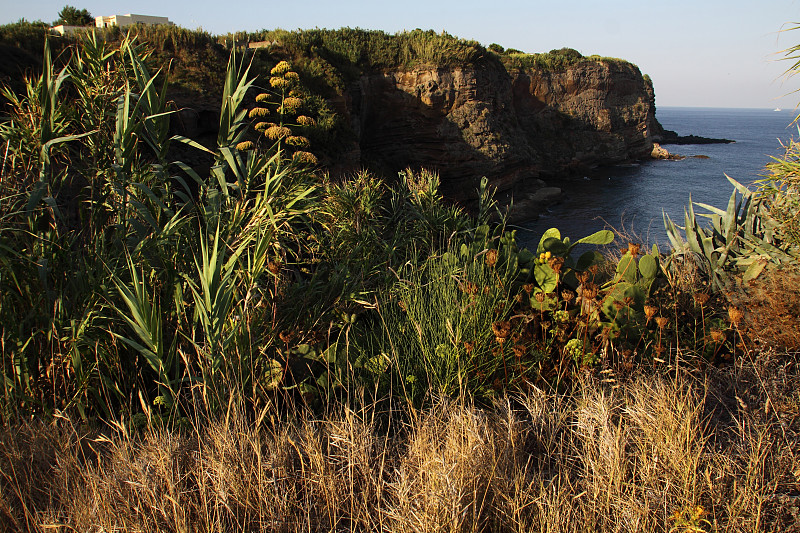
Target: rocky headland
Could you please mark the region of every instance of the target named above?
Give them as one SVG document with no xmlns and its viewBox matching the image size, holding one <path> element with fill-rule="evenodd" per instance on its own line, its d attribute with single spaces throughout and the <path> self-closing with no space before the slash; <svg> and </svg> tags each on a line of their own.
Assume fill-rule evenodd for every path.
<svg viewBox="0 0 800 533">
<path fill-rule="evenodd" d="M 498 61 L 475 66 L 441 67 L 418 66 L 414 68 L 364 74 L 348 85 L 336 107 L 354 130 L 356 142 L 346 156 L 351 160 L 334 162 L 376 166 L 392 173 L 407 167 L 433 169 L 441 175 L 443 194 L 459 202 L 474 201 L 481 176 L 488 176 L 501 201 L 514 202 L 514 218 L 533 218 L 547 204 L 558 200 L 561 194 L 560 183 L 564 176 L 590 173 L 596 167 L 646 159 L 682 159 L 657 144 L 702 144 L 734 141 L 690 136 L 682 137 L 662 127 L 655 118 L 655 96 L 652 83 L 635 65 L 621 60 L 586 58 L 564 69 L 508 68 Z"/>
<path fill-rule="evenodd" d="M 555 50 L 543 55 L 489 50 L 477 43 L 422 31 L 391 35 L 364 30 L 341 29 L 279 32 L 249 37 L 254 47 L 242 46 L 254 61 L 254 69 L 266 72 L 277 60 L 286 59 L 296 64 L 302 78 L 310 82 L 332 112 L 331 127 L 322 143 L 312 139 L 324 166 L 334 175 L 369 168 L 388 178 L 405 168 L 434 170 L 440 174 L 444 195 L 467 206 L 476 199 L 481 177 L 486 176 L 497 191 L 497 199 L 514 202 L 520 217 L 534 216 L 546 204 L 557 200 L 564 176 L 588 174 L 597 167 L 645 159 L 676 159 L 662 145 L 731 141 L 682 136 L 661 127 L 655 117 L 655 94 L 652 82 L 634 65 L 618 58 L 586 57 L 571 49 Z M 214 143 L 219 114 L 218 98 L 229 50 L 200 33 L 193 44 L 156 43 L 155 58 L 171 66 L 175 112 L 173 132 Z M 204 157 L 187 153 L 185 157 Z"/>
<path fill-rule="evenodd" d="M 410 69 L 365 74 L 346 87 L 337 108 L 354 130 L 356 142 L 342 163 L 375 165 L 391 172 L 408 167 L 433 169 L 441 175 L 443 194 L 463 203 L 474 200 L 481 177 L 487 175 L 501 200 L 513 198 L 519 216 L 533 216 L 546 203 L 558 200 L 560 176 L 589 172 L 592 168 L 651 157 L 654 131 L 662 131 L 655 118 L 653 84 L 632 64 L 619 60 L 587 59 L 575 65 L 558 71 L 528 68 L 506 68 L 498 61 L 475 66 L 440 68 L 421 66 Z"/>
</svg>

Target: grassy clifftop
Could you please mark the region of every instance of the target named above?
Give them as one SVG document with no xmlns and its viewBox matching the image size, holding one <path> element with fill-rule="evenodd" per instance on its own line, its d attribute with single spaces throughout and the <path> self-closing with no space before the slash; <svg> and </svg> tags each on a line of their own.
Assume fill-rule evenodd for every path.
<svg viewBox="0 0 800 533">
<path fill-rule="evenodd" d="M 136 34 L 153 47 L 155 56 L 166 60 L 172 59 L 177 70 L 175 82 L 200 89 L 204 82 L 214 81 L 212 74 L 224 71 L 230 46 L 259 42 L 277 43 L 268 47 L 266 53 L 304 63 L 312 71 L 330 78 L 329 83 L 335 87 L 342 81 L 369 71 L 411 68 L 418 65 L 449 67 L 456 66 L 503 65 L 506 69 L 531 68 L 543 70 L 561 70 L 582 62 L 597 60 L 624 62 L 618 59 L 585 56 L 570 48 L 530 54 L 492 44 L 488 48 L 476 41 L 459 38 L 444 32 L 418 29 L 392 34 L 383 31 L 355 28 L 298 30 L 292 31 L 277 29 L 249 33 L 239 32 L 216 36 L 201 30 L 190 30 L 179 27 L 136 27 Z M 0 47 L 7 52 L 0 64 L 0 75 L 7 81 L 12 80 L 22 70 L 40 68 L 44 37 L 50 33 L 42 22 L 20 22 L 0 26 Z M 52 50 L 57 53 L 75 42 L 75 37 L 52 36 Z M 120 39 L 123 33 L 117 27 L 107 30 L 94 30 L 111 41 Z"/>
</svg>

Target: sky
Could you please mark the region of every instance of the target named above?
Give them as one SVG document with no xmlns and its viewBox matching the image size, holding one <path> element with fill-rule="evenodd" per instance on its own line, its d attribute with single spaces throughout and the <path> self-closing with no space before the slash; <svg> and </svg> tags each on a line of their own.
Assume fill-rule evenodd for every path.
<svg viewBox="0 0 800 533">
<path fill-rule="evenodd" d="M 70 5 L 88 10 L 93 16 L 132 13 L 165 16 L 180 26 L 192 29 L 201 28 L 213 34 L 281 28 L 285 30 L 346 27 L 382 30 L 391 33 L 418 28 L 445 32 L 486 45 L 493 43 L 531 53 L 571 46 L 582 53 L 622 58 L 632 62 L 653 79 L 657 106 L 795 108 L 800 99 L 800 76 L 787 79 L 782 75 L 791 64 L 783 59 L 782 51 L 800 42 L 800 31 L 784 31 L 800 21 L 800 0 L 670 0 L 663 2 L 620 0 L 546 0 L 508 1 L 442 0 L 365 1 L 359 0 L 261 0 L 257 2 L 242 0 L 136 0 L 69 0 Z M 0 0 L 0 25 L 23 19 L 53 22 L 66 0 Z"/>
</svg>

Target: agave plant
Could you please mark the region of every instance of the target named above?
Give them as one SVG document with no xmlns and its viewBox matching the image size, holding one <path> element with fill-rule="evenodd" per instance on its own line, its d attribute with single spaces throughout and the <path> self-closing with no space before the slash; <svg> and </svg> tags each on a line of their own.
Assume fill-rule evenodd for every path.
<svg viewBox="0 0 800 533">
<path fill-rule="evenodd" d="M 667 234 L 673 248 L 673 257 L 692 254 L 703 265 L 714 289 L 721 290 L 730 283 L 734 272 L 743 271 L 745 281 L 756 278 L 769 263 L 778 264 L 796 262 L 799 256 L 796 247 L 787 246 L 782 237 L 780 225 L 771 214 L 762 196 L 758 195 L 733 179 L 726 176 L 734 188 L 727 206 L 724 210 L 702 203 L 691 202 L 685 209 L 685 226 L 679 227 L 664 212 L 664 221 Z M 708 225 L 701 225 L 694 210 L 695 205 L 710 212 L 699 215 L 711 221 Z"/>
</svg>

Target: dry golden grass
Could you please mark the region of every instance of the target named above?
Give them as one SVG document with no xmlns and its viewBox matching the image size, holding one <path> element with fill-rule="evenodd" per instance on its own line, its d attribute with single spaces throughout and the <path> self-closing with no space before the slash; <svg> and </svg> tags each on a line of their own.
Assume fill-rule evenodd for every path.
<svg viewBox="0 0 800 533">
<path fill-rule="evenodd" d="M 88 433 L 64 418 L 50 424 L 30 423 L 0 429 L 0 523 L 5 531 L 383 531 L 387 532 L 474 531 L 544 532 L 567 531 L 649 532 L 654 531 L 799 531 L 800 483 L 800 374 L 798 354 L 783 354 L 697 374 L 683 371 L 641 375 L 622 383 L 606 383 L 587 376 L 567 394 L 533 390 L 523 395 L 500 398 L 491 409 L 481 409 L 460 400 L 441 400 L 429 409 L 374 419 L 374 410 L 347 410 L 319 419 L 303 414 L 290 421 L 273 421 L 269 412 L 258 423 L 232 409 L 227 416 L 181 432 L 154 430 L 130 437 L 118 431 L 104 436 Z"/>
</svg>

